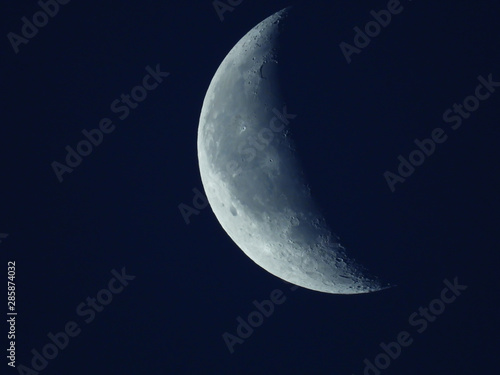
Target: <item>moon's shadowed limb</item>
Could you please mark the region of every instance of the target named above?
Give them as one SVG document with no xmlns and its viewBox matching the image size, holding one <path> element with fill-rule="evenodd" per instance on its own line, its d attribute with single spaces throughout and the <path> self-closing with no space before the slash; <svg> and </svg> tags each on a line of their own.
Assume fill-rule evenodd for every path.
<svg viewBox="0 0 500 375">
<path fill-rule="evenodd" d="M 366 276 L 365 270 L 351 258 L 330 230 L 312 198 L 288 132 L 269 130 L 278 128 L 278 121 L 287 121 L 276 114 L 282 111 L 285 105 L 280 92 L 278 78 L 278 41 L 288 10 L 284 9 L 271 16 L 256 26 L 239 41 L 229 53 L 219 67 L 210 84 L 203 104 L 198 133 L 198 153 L 200 170 L 203 183 L 210 204 L 221 225 L 237 245 L 256 263 L 274 275 L 302 287 L 323 292 L 343 294 L 365 293 L 386 289 L 375 278 Z"/>
</svg>

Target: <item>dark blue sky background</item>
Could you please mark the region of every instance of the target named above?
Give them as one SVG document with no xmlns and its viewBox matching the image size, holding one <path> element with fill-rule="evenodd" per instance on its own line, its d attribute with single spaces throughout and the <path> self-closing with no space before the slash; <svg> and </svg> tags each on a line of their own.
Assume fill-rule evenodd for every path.
<svg viewBox="0 0 500 375">
<path fill-rule="evenodd" d="M 474 93 L 480 76 L 500 81 L 499 5 L 494 1 L 401 1 L 402 11 L 348 64 L 338 45 L 343 41 L 352 45 L 356 26 L 363 28 L 372 18 L 369 11 L 387 9 L 387 1 L 307 1 L 292 15 L 281 46 L 282 86 L 289 112 L 299 115 L 290 126 L 314 193 L 343 244 L 371 271 L 397 287 L 374 294 L 350 296 L 329 295 L 300 288 L 296 291 L 252 262 L 223 231 L 209 207 L 190 217 L 188 226 L 179 211 L 179 204 L 193 205 L 193 188 L 203 191 L 196 155 L 197 126 L 203 99 L 213 74 L 233 45 L 256 24 L 293 1 L 243 1 L 220 20 L 211 1 L 79 2 L 72 0 L 15 53 L 6 35 L 11 32 L 21 35 L 22 17 L 30 19 L 41 8 L 34 0 L 2 4 L 1 85 L 0 169 L 2 173 L 0 232 L 8 235 L 0 244 L 3 277 L 7 278 L 7 261 L 16 261 L 16 363 L 31 367 L 32 349 L 42 352 L 50 333 L 62 331 L 67 323 L 74 320 L 81 330 L 40 374 L 144 374 L 363 374 L 365 357 L 372 362 L 382 350 L 379 343 L 394 341 L 400 332 L 408 331 L 414 341 L 381 374 L 476 374 L 496 371 L 499 346 L 498 161 L 500 86 L 455 130 L 441 118 L 446 110 Z M 414 139 L 429 138 L 435 128 L 442 128 L 448 138 L 392 193 L 383 175 L 387 170 L 397 174 L 399 154 L 406 158 L 415 148 Z M 66 145 L 75 146 L 83 139 L 82 130 L 98 128 L 101 118 L 110 118 L 116 128 L 59 183 L 50 163 L 64 162 Z M 256 309 L 252 302 L 267 299 L 275 288 L 283 291 L 286 300 L 230 354 L 222 336 L 225 331 L 236 336 L 237 317 L 245 319 Z M 468 286 L 422 334 L 409 323 L 409 316 L 441 295 L 446 278 Z M 171 73 L 122 121 L 109 105 L 143 81 L 147 66 L 154 68 Z M 135 278 L 87 324 L 76 307 L 97 295 L 123 267 Z M 3 347 L 8 348 L 7 326 L 4 322 Z M 7 366 L 5 355 L 0 365 L 14 375 L 17 371 Z"/>
</svg>

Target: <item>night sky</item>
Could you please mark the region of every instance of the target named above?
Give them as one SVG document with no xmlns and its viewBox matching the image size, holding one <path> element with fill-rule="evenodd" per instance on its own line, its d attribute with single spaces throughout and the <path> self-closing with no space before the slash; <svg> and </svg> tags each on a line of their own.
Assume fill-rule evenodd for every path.
<svg viewBox="0 0 500 375">
<path fill-rule="evenodd" d="M 0 164 L 1 178 L 0 249 L 4 290 L 3 364 L 7 374 L 366 374 L 477 374 L 498 372 L 500 296 L 498 213 L 500 114 L 500 5 L 495 1 L 306 1 L 296 5 L 287 22 L 280 46 L 280 80 L 288 112 L 298 115 L 289 125 L 313 194 L 333 230 L 356 259 L 393 288 L 372 294 L 334 295 L 293 287 L 254 264 L 229 238 L 206 203 L 197 161 L 197 128 L 204 96 L 216 69 L 237 41 L 259 22 L 294 1 L 65 1 L 44 0 L 2 3 Z M 8 315 L 7 293 L 13 291 L 16 315 Z M 15 368 L 7 364 L 12 340 L 15 348 Z M 15 278 L 8 279 L 8 266 L 15 261 Z"/>
</svg>

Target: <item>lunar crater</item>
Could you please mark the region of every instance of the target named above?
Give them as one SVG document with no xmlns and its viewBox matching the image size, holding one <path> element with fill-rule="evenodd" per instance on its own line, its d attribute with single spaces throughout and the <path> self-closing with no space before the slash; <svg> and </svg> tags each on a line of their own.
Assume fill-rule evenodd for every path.
<svg viewBox="0 0 500 375">
<path fill-rule="evenodd" d="M 273 139 L 252 146 L 253 155 L 248 142 L 259 142 L 274 117 L 273 109 L 286 107 L 279 88 L 279 54 L 278 49 L 279 37 L 287 11 L 283 10 L 264 20 L 244 36 L 225 57 L 215 74 L 207 91 L 200 116 L 198 135 L 198 154 L 200 173 L 210 205 L 224 230 L 249 258 L 272 274 L 291 283 L 313 290 L 330 293 L 345 294 L 373 292 L 382 289 L 377 279 L 363 277 L 363 270 L 337 241 L 314 202 L 303 173 L 300 169 L 292 135 L 287 127 L 281 134 L 273 133 Z M 227 166 L 235 161 L 241 169 L 240 173 L 229 172 Z M 280 143 L 275 138 L 286 140 Z"/>
</svg>

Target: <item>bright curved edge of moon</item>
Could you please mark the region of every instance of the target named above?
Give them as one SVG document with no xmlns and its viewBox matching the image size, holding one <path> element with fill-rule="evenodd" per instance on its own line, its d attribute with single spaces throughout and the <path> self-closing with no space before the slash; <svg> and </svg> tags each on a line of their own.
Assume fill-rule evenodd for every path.
<svg viewBox="0 0 500 375">
<path fill-rule="evenodd" d="M 353 294 L 375 292 L 391 286 L 381 284 L 376 278 L 367 276 L 366 271 L 350 257 L 325 222 L 313 200 L 294 151 L 293 142 L 286 131 L 275 132 L 268 129 L 279 129 L 276 111 L 284 107 L 276 72 L 278 67 L 277 41 L 281 27 L 290 8 L 285 8 L 264 20 L 247 33 L 230 51 L 218 68 L 209 86 L 204 100 L 200 117 L 197 142 L 200 173 L 207 198 L 221 226 L 244 253 L 260 266 L 272 274 L 286 281 L 311 290 L 337 294 Z M 258 138 L 260 147 L 249 147 Z M 268 134 L 263 142 L 263 134 Z"/>
</svg>

